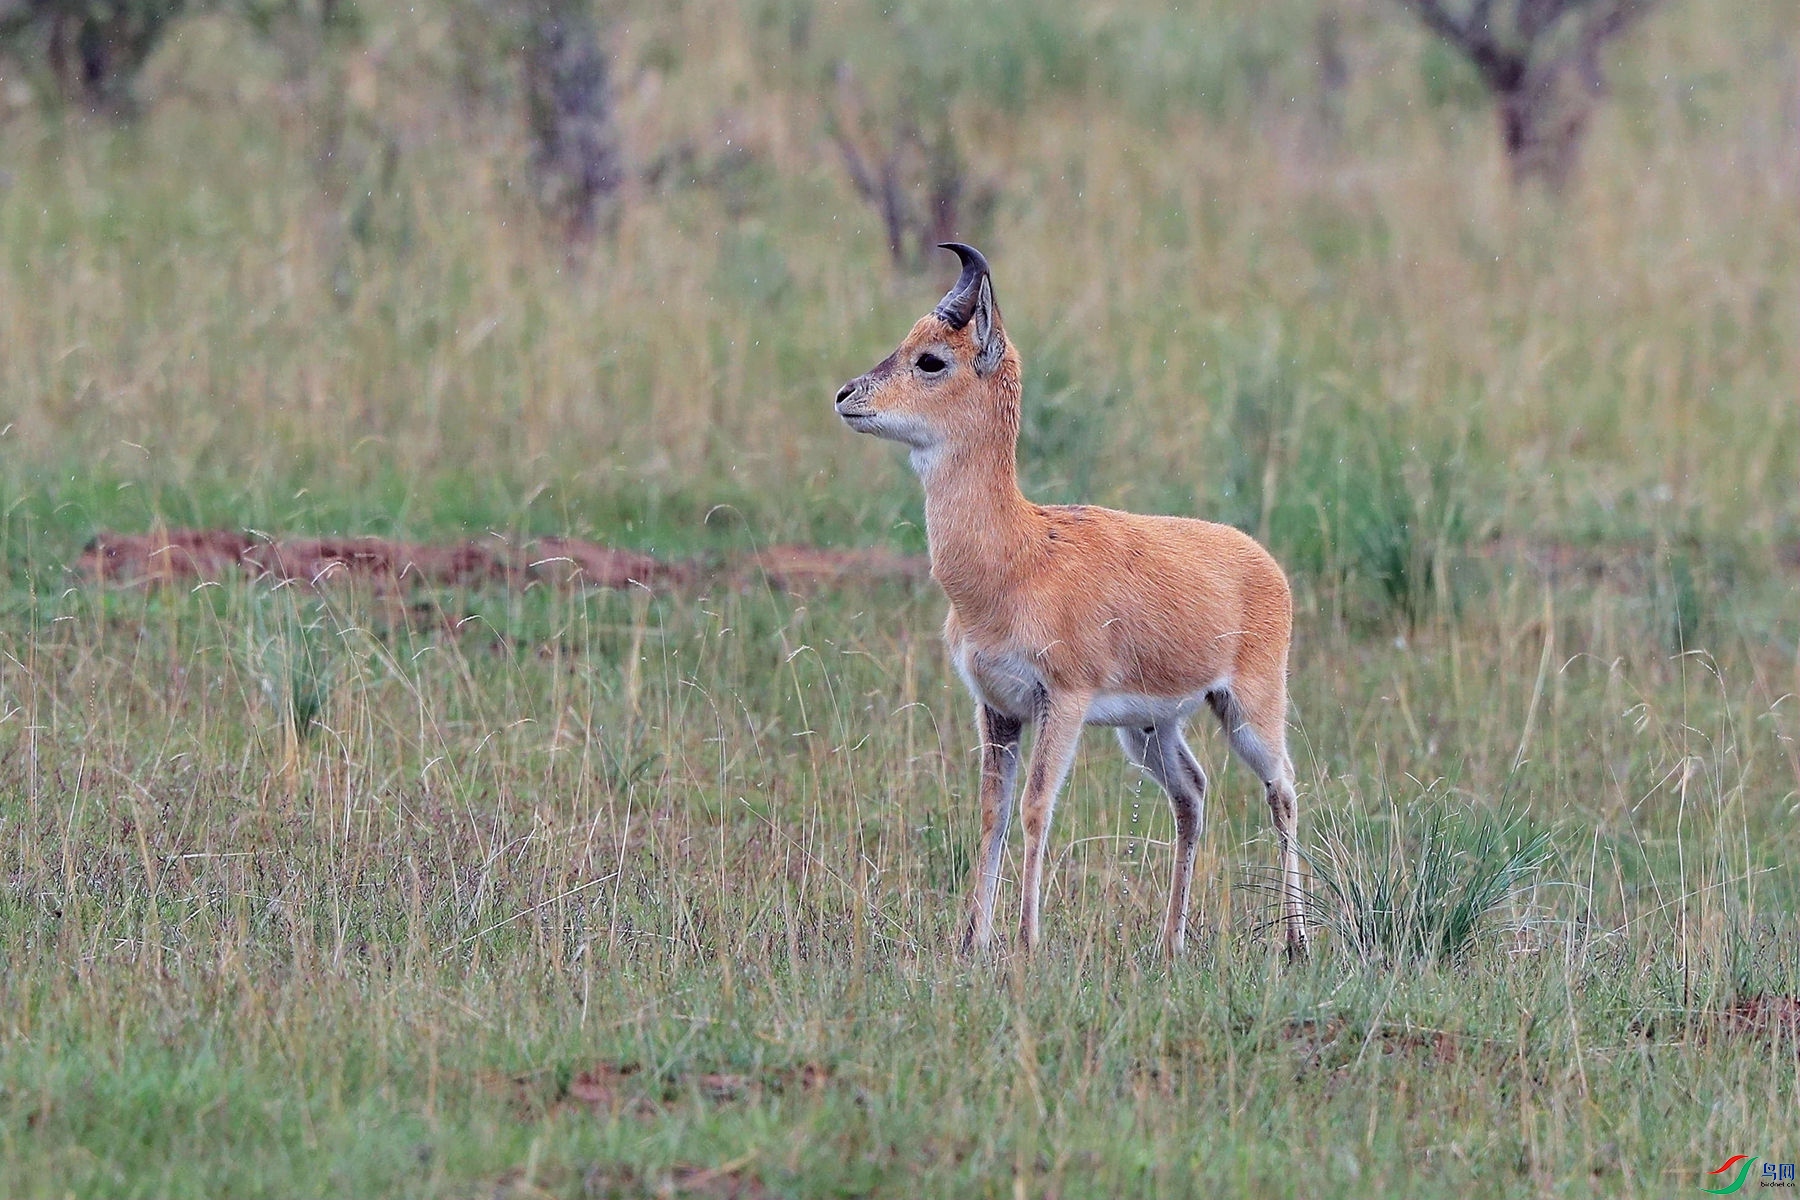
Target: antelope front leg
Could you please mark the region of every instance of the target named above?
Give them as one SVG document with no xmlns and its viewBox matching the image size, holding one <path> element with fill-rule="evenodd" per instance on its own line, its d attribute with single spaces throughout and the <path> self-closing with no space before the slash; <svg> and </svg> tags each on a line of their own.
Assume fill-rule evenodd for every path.
<svg viewBox="0 0 1800 1200">
<path fill-rule="evenodd" d="M 1022 886 L 1021 941 L 1026 949 L 1034 948 L 1038 940 L 1042 874 L 1055 802 L 1073 759 L 1092 696 L 1085 693 L 1060 692 L 1047 696 L 1041 706 L 1021 808 L 1025 842 Z"/>
<path fill-rule="evenodd" d="M 1014 786 L 1017 774 L 1022 721 L 982 704 L 977 707 L 977 726 L 980 739 L 980 796 L 982 827 L 979 859 L 961 946 L 963 953 L 988 947 L 992 939 L 994 910 L 999 874 L 1012 811 Z"/>
</svg>

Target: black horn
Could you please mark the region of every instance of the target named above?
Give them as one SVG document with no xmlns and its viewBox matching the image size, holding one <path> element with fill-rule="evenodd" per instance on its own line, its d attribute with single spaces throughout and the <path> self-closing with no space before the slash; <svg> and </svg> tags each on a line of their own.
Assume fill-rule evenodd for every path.
<svg viewBox="0 0 1800 1200">
<path fill-rule="evenodd" d="M 981 253 L 969 245 L 958 243 L 942 243 L 939 247 L 956 252 L 962 264 L 962 272 L 957 282 L 933 310 L 935 314 L 949 324 L 952 329 L 960 329 L 967 325 L 975 313 L 981 281 L 990 274 L 989 264 Z"/>
</svg>

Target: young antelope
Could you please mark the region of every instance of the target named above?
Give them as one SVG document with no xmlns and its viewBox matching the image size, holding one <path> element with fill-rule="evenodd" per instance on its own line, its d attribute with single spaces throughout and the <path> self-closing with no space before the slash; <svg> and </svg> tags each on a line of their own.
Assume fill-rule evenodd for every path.
<svg viewBox="0 0 1800 1200">
<path fill-rule="evenodd" d="M 1176 820 L 1175 863 L 1161 943 L 1171 957 L 1182 950 L 1193 865 L 1204 812 L 1207 777 L 1182 736 L 1185 721 L 1204 706 L 1218 717 L 1234 750 L 1263 783 L 1278 839 L 1282 918 L 1290 956 L 1306 953 L 1294 775 L 1286 741 L 1286 672 L 1292 620 L 1289 584 L 1265 548 L 1235 528 L 1196 519 L 1132 514 L 1098 507 L 1033 505 L 1018 489 L 1015 457 L 1021 412 L 1021 359 L 1005 333 L 985 258 L 970 246 L 951 243 L 963 266 L 956 284 L 889 357 L 838 390 L 835 410 L 851 429 L 904 444 L 923 486 L 931 571 L 950 603 L 944 634 L 954 663 L 974 698 L 980 746 L 981 848 L 962 941 L 965 952 L 990 944 L 1002 856 L 1012 813 L 1022 726 L 1036 727 L 1021 803 L 1025 841 L 1019 938 L 1028 949 L 1039 939 L 1040 890 L 1054 806 L 1085 725 L 1113 726 L 1126 756 L 1167 791 Z"/>
</svg>

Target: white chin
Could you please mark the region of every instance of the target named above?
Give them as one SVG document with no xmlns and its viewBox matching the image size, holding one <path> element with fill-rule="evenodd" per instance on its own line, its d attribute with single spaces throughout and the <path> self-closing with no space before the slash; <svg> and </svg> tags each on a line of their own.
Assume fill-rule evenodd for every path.
<svg viewBox="0 0 1800 1200">
<path fill-rule="evenodd" d="M 852 430 L 903 444 L 917 452 L 934 441 L 929 432 L 913 420 L 884 413 L 845 416 L 843 420 Z"/>
</svg>

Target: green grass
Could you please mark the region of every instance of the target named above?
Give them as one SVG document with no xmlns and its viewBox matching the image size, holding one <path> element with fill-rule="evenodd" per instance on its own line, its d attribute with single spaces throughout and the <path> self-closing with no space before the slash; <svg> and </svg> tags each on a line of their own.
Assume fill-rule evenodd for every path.
<svg viewBox="0 0 1800 1200">
<path fill-rule="evenodd" d="M 580 1194 L 598 1178 L 629 1193 L 726 1163 L 779 1194 L 1010 1192 L 1014 1176 L 1059 1193 L 1536 1194 L 1559 1180 L 1604 1193 L 1665 1193 L 1737 1145 L 1780 1147 L 1794 1093 L 1793 1041 L 1708 1033 L 1710 1017 L 1741 997 L 1797 990 L 1791 722 L 1741 647 L 1713 661 L 1668 655 L 1613 595 L 1555 618 L 1557 669 L 1541 680 L 1542 620 L 1530 593 L 1399 654 L 1306 625 L 1296 684 L 1309 827 L 1331 830 L 1388 808 L 1430 814 L 1427 840 L 1500 821 L 1502 797 L 1519 796 L 1556 848 L 1535 887 L 1494 892 L 1516 914 L 1440 964 L 1385 966 L 1329 927 L 1314 962 L 1288 970 L 1267 928 L 1269 836 L 1251 781 L 1231 767 L 1218 779 L 1188 959 L 1170 969 L 1154 953 L 1169 834 L 1166 805 L 1096 737 L 1060 811 L 1046 953 L 970 964 L 948 952 L 975 828 L 963 704 L 933 639 L 937 600 L 900 589 L 796 601 L 759 592 L 677 600 L 496 594 L 440 598 L 468 620 L 457 640 L 391 623 L 383 604 L 342 598 L 318 616 L 308 643 L 329 686 L 311 738 L 290 739 L 277 670 L 245 637 L 287 602 L 240 586 L 185 596 L 71 593 L 44 604 L 5 646 L 7 840 L 0 1127 L 7 1194 L 487 1194 Z M 1332 869 L 1382 870 L 1388 856 L 1340 837 Z M 1436 771 L 1454 779 L 1423 797 L 1404 774 Z M 1428 870 L 1430 847 L 1395 862 L 1402 874 Z M 620 1073 L 596 1101 L 580 1076 Z M 1484 703 L 1450 709 L 1456 690 L 1478 686 Z"/>
<path fill-rule="evenodd" d="M 0 1194 L 8 1196 L 1683 1196 L 1729 1154 L 1794 1157 L 1795 1037 L 1720 1018 L 1746 999 L 1800 995 L 1800 641 L 1792 553 L 1800 531 L 1800 241 L 1792 217 L 1791 11 L 1694 1 L 1664 8 L 1618 50 L 1581 176 L 1561 203 L 1511 191 L 1480 96 L 1390 5 L 1341 9 L 1349 84 L 1320 121 L 1310 3 L 1206 3 L 1190 22 L 1149 5 L 998 4 L 965 38 L 939 0 L 875 9 L 708 0 L 613 9 L 619 115 L 632 162 L 678 164 L 624 197 L 616 236 L 570 256 L 528 206 L 514 79 L 479 11 L 366 3 L 345 42 L 300 55 L 217 13 L 187 22 L 149 67 L 143 117 L 114 129 L 0 100 L 0 856 Z M 841 429 L 830 393 L 887 352 L 948 277 L 893 274 L 878 220 L 842 178 L 824 110 L 843 60 L 879 122 L 931 104 L 998 203 L 984 247 L 1028 376 L 1021 474 L 1034 496 L 1224 518 L 1265 538 L 1295 578 L 1294 733 L 1320 952 L 1289 968 L 1270 929 L 1271 835 L 1257 788 L 1208 729 L 1194 739 L 1215 778 L 1185 961 L 1155 955 L 1172 823 L 1161 795 L 1091 736 L 1057 815 L 1042 954 L 968 962 L 950 953 L 976 837 L 971 717 L 938 639 L 943 602 L 929 586 L 573 595 L 546 588 L 321 597 L 242 584 L 147 592 L 89 587 L 69 569 L 94 532 L 188 525 L 447 539 L 570 534 L 678 556 L 788 540 L 922 549 L 919 490 L 898 453 Z"/>
</svg>

